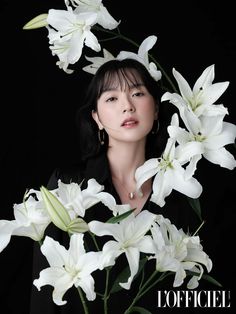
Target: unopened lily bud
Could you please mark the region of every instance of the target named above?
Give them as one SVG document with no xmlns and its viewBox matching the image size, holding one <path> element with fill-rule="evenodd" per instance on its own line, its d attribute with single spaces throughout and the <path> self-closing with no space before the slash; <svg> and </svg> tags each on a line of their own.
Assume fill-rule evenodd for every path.
<svg viewBox="0 0 236 314">
<path fill-rule="evenodd" d="M 48 13 L 45 13 L 41 14 L 37 16 L 32 19 L 22 27 L 24 28 L 22 29 L 26 30 L 35 29 L 44 27 L 48 25 L 47 19 L 48 15 Z"/>
<path fill-rule="evenodd" d="M 88 224 L 81 218 L 75 218 L 77 219 L 73 219 L 70 224 L 69 224 L 67 228 L 68 232 L 72 234 L 75 233 L 84 233 L 89 230 Z"/>
<path fill-rule="evenodd" d="M 54 194 L 49 191 L 48 189 L 43 186 L 40 189 L 43 200 L 47 211 L 52 221 L 56 226 L 64 231 L 67 231 L 67 226 L 71 223 L 71 219 L 66 208 L 63 205 Z"/>
</svg>

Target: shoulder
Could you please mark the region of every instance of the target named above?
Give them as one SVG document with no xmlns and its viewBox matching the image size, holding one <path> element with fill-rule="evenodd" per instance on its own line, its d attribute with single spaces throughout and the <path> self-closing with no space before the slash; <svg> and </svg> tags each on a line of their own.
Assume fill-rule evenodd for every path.
<svg viewBox="0 0 236 314">
<path fill-rule="evenodd" d="M 106 154 L 100 154 L 86 160 L 73 165 L 58 167 L 55 169 L 50 177 L 47 185 L 48 189 L 53 189 L 57 188 L 59 179 L 64 183 L 68 184 L 72 182 L 79 183 L 84 182 L 84 185 L 89 179 L 93 178 L 97 180 L 102 185 L 109 176 L 109 167 L 107 159 Z"/>
<path fill-rule="evenodd" d="M 52 173 L 49 179 L 47 186 L 49 189 L 53 189 L 57 188 L 58 182 L 58 180 L 60 180 L 64 183 L 68 184 L 72 182 L 80 183 L 83 180 L 85 173 L 86 164 L 81 162 L 75 165 L 57 167 Z"/>
</svg>

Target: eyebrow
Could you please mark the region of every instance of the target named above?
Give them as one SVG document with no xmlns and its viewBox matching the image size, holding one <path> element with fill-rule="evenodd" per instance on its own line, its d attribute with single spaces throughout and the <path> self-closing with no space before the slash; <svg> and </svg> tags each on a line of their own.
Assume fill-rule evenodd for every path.
<svg viewBox="0 0 236 314">
<path fill-rule="evenodd" d="M 129 85 L 127 84 L 125 85 L 128 85 L 130 91 L 131 90 L 141 86 L 146 86 L 142 83 L 137 83 L 135 84 Z M 119 87 L 108 87 L 102 91 L 102 93 L 112 91 L 116 91 L 118 90 L 120 86 L 119 84 Z"/>
</svg>

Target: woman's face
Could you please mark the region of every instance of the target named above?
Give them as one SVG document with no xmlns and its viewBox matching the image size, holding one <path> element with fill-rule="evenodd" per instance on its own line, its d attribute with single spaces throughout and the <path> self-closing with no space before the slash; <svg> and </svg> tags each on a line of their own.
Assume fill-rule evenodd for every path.
<svg viewBox="0 0 236 314">
<path fill-rule="evenodd" d="M 97 111 L 92 113 L 94 119 L 97 123 L 100 130 L 104 128 L 109 137 L 109 145 L 111 145 L 115 142 L 119 141 L 126 142 L 136 142 L 145 139 L 146 135 L 151 131 L 154 120 L 157 119 L 157 106 L 153 97 L 142 83 L 143 82 L 133 84 L 128 81 L 128 83 L 124 81 L 120 85 L 118 78 L 115 78 L 112 84 L 110 84 L 109 88 L 103 92 L 97 102 Z"/>
</svg>

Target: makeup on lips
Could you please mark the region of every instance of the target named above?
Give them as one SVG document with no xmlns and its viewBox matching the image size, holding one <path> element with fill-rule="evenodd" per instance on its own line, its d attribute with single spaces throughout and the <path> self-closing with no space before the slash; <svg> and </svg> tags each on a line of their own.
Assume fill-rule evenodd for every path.
<svg viewBox="0 0 236 314">
<path fill-rule="evenodd" d="M 128 128 L 132 128 L 136 126 L 137 126 L 138 122 L 136 119 L 132 118 L 128 118 L 126 119 L 125 119 L 121 125 L 123 127 Z"/>
</svg>

